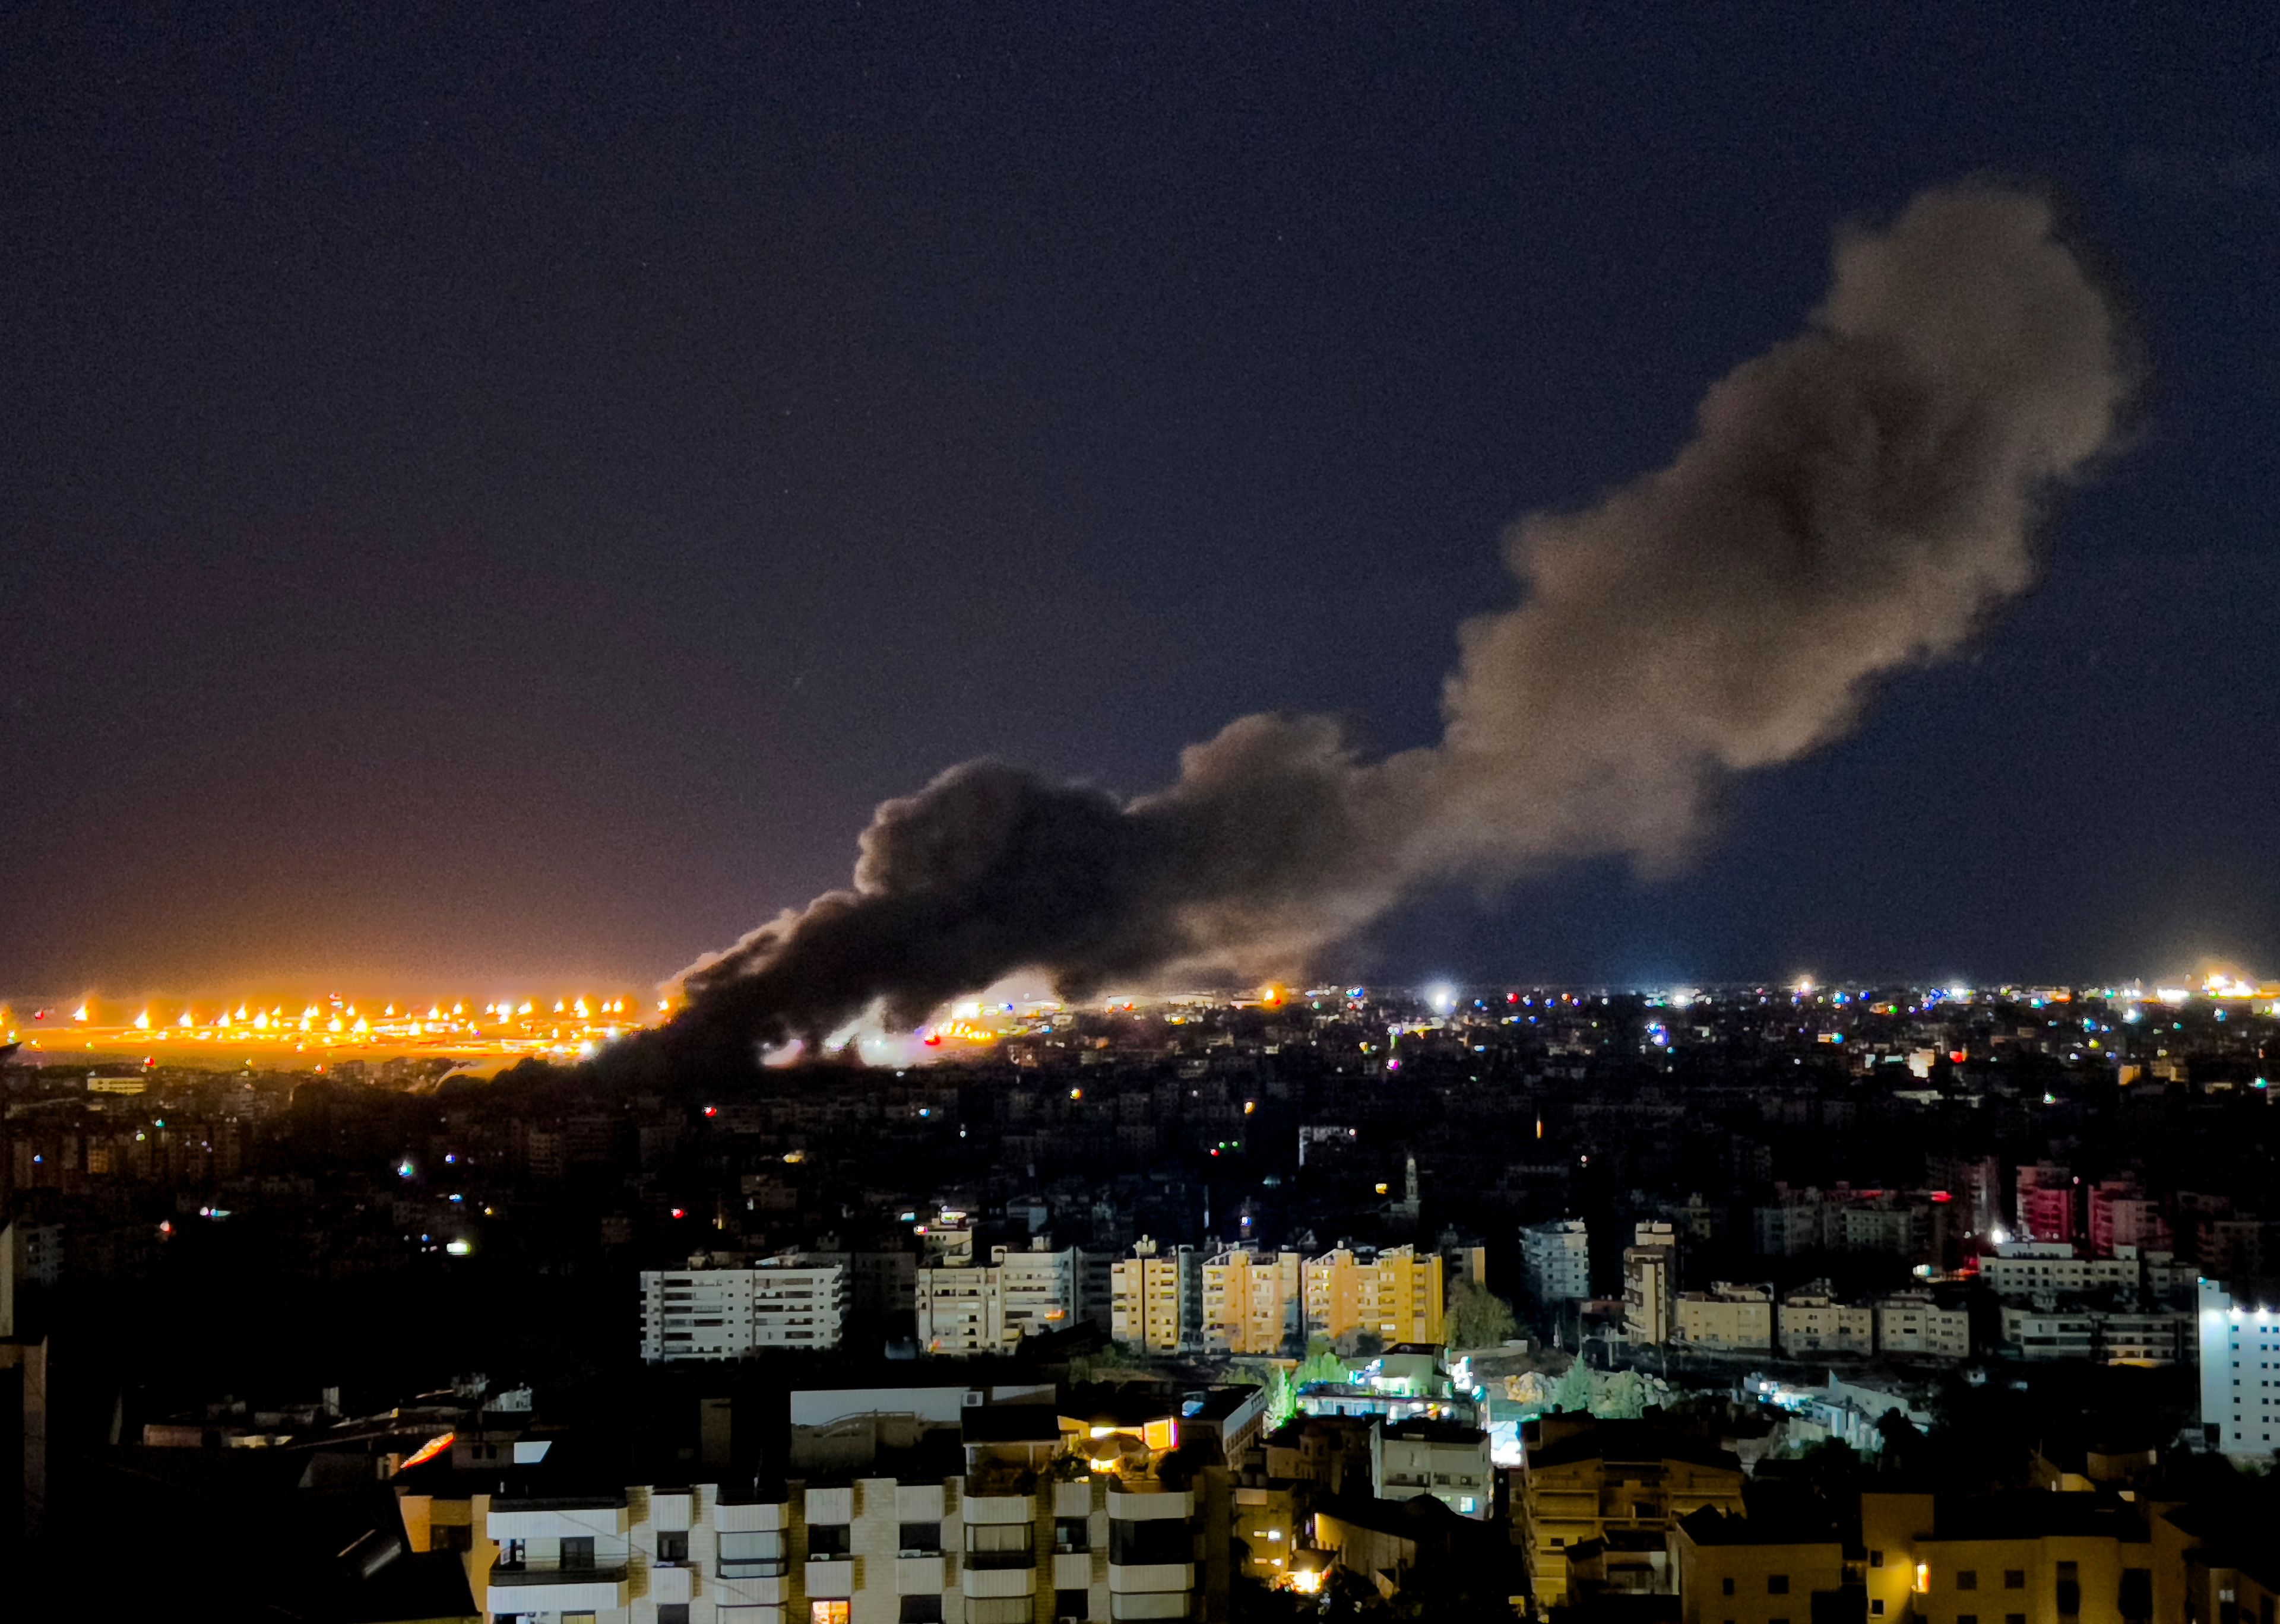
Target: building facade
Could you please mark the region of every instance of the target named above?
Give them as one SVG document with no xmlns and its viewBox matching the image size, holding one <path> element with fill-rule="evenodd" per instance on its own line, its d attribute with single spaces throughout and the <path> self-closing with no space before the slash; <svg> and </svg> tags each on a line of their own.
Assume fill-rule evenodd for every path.
<svg viewBox="0 0 2280 1624">
<path fill-rule="evenodd" d="M 792 1254 L 748 1263 L 715 1262 L 701 1254 L 684 1270 L 641 1273 L 641 1352 L 644 1362 L 738 1359 L 771 1349 L 828 1350 L 838 1346 L 850 1299 L 844 1265 Z"/>
</svg>

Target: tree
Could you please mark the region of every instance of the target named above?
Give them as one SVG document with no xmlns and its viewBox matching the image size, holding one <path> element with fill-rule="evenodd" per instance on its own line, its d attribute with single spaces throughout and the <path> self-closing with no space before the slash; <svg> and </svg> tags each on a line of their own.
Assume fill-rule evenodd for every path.
<svg viewBox="0 0 2280 1624">
<path fill-rule="evenodd" d="M 1308 1356 L 1298 1367 L 1293 1376 L 1294 1386 L 1300 1388 L 1317 1382 L 1345 1382 L 1348 1379 L 1348 1369 L 1326 1340 L 1309 1351 Z"/>
<path fill-rule="evenodd" d="M 1573 1361 L 1561 1377 L 1554 1391 L 1554 1402 L 1559 1409 L 1573 1413 L 1586 1412 L 1592 1408 L 1593 1387 L 1591 1371 L 1579 1357 Z"/>
<path fill-rule="evenodd" d="M 1645 1410 L 1645 1387 L 1644 1380 L 1637 1371 L 1622 1370 L 1609 1374 L 1592 1400 L 1591 1408 L 1594 1414 L 1601 1419 L 1623 1420 L 1640 1419 Z"/>
<path fill-rule="evenodd" d="M 1444 1330 L 1450 1346 L 1458 1349 L 1494 1349 L 1517 1332 L 1517 1320 L 1510 1304 L 1467 1278 L 1460 1278 L 1450 1288 Z"/>
<path fill-rule="evenodd" d="M 1297 1411 L 1297 1389 L 1290 1372 L 1278 1366 L 1271 1371 L 1267 1388 L 1266 1430 L 1270 1434 L 1293 1420 Z"/>
</svg>

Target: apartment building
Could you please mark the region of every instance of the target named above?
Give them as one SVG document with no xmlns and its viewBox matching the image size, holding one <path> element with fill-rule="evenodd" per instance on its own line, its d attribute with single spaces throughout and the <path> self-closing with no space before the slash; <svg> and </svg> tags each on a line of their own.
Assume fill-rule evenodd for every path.
<svg viewBox="0 0 2280 1624">
<path fill-rule="evenodd" d="M 2199 1287 L 2196 1339 L 2200 1380 L 2202 1422 L 2215 1430 L 2215 1447 L 2229 1455 L 2269 1459 L 2280 1438 L 2280 1314 L 2267 1307 L 2242 1304 L 2222 1283 L 2204 1280 Z"/>
<path fill-rule="evenodd" d="M 1523 1274 L 1528 1293 L 1539 1305 L 1586 1300 L 1591 1296 L 1588 1228 L 1583 1220 L 1571 1219 L 1522 1228 L 1520 1232 Z"/>
<path fill-rule="evenodd" d="M 2174 1250 L 2174 1229 L 2158 1202 L 2133 1181 L 2103 1181 L 2091 1188 L 2088 1197 L 2088 1247 L 2093 1258 L 2114 1258 L 2122 1248 L 2167 1253 Z"/>
<path fill-rule="evenodd" d="M 1404 1499 L 1428 1493 L 1462 1516 L 1484 1521 L 1492 1514 L 1494 1479 L 1488 1434 L 1479 1428 L 1421 1419 L 1401 1421 L 1384 1428 L 1381 1445 L 1383 1498 Z"/>
<path fill-rule="evenodd" d="M 1543 1608 L 1564 1604 L 1570 1595 L 1569 1551 L 1586 1542 L 1667 1533 L 1677 1520 L 1706 1507 L 1740 1515 L 1744 1473 L 1737 1457 L 1697 1437 L 1664 1429 L 1646 1421 L 1606 1421 L 1556 1412 L 1529 1424 L 1523 1437 L 1525 1466 L 1520 1479 L 1519 1532 L 1536 1603 Z"/>
<path fill-rule="evenodd" d="M 1917 1624 L 2139 1624 L 2153 1617 L 2153 1546 L 2139 1508 L 2118 1505 L 2103 1495 L 2039 1493 L 1968 1498 L 1916 1493 L 1863 1493 L 1860 1501 L 1860 1538 L 1868 1559 L 1863 1572 L 1869 1620 L 1912 1619 Z"/>
<path fill-rule="evenodd" d="M 1036 1236 L 1026 1251 L 995 1245 L 989 1263 L 920 1266 L 913 1272 L 917 1343 L 925 1353 L 959 1358 L 1012 1351 L 1024 1337 L 1067 1328 L 1082 1315 L 1082 1259 L 1077 1249 L 1051 1250 L 1050 1237 Z"/>
<path fill-rule="evenodd" d="M 2042 1163 L 2020 1166 L 2015 1178 L 2016 1237 L 2030 1242 L 2073 1243 L 2079 1235 L 2076 1204 L 2076 1182 L 2068 1167 L 2055 1164 Z"/>
<path fill-rule="evenodd" d="M 543 1458 L 440 1475 L 432 1466 L 399 1486 L 399 1507 L 410 1548 L 461 1551 L 481 1614 L 524 1624 L 1050 1624 L 1115 1619 L 1225 1620 L 1228 1605 L 1229 1492 L 1216 1450 L 1180 1450 L 1182 1398 L 1177 1393 L 1117 1394 L 1112 1412 L 1063 1404 L 1049 1392 L 993 1404 L 990 1391 L 951 1387 L 793 1392 L 790 1471 L 785 1480 L 738 1494 L 712 1483 L 609 1489 L 551 1472 Z"/>
<path fill-rule="evenodd" d="M 1295 1251 L 1265 1252 L 1246 1245 L 1221 1252 L 1205 1260 L 1201 1270 L 1201 1341 L 1205 1352 L 1242 1355 L 1280 1356 L 1303 1346 L 1303 1258 Z"/>
<path fill-rule="evenodd" d="M 1668 1537 L 1678 1595 L 1680 1624 L 1808 1624 L 1809 1620 L 1838 1614 L 1839 1593 L 1847 1578 L 1843 1542 L 1834 1528 L 1770 1516 L 1745 1518 L 1706 1508 L 1676 1520 Z"/>
<path fill-rule="evenodd" d="M 1770 1285 L 1746 1285 L 1718 1281 L 1706 1292 L 1682 1292 L 1676 1301 L 1675 1340 L 1697 1351 L 1718 1352 L 1761 1351 L 1774 1348 L 1775 1307 Z"/>
<path fill-rule="evenodd" d="M 1833 1353 L 1868 1355 L 1875 1350 L 1876 1313 L 1872 1307 L 1846 1304 L 1835 1297 L 1828 1281 L 1822 1279 L 1784 1295 L 1778 1313 L 1780 1348 L 1786 1357 L 1796 1358 Z"/>
<path fill-rule="evenodd" d="M 1676 1329 L 1677 1242 L 1674 1226 L 1666 1220 L 1641 1221 L 1636 1227 L 1633 1244 L 1624 1250 L 1624 1339 L 1642 1345 L 1658 1345 L 1670 1342 Z"/>
<path fill-rule="evenodd" d="M 1942 1307 L 1930 1292 L 1897 1293 L 1881 1299 L 1876 1306 L 1877 1348 L 1882 1354 L 1961 1359 L 1970 1354 L 1969 1315 L 1966 1309 Z"/>
<path fill-rule="evenodd" d="M 751 1261 L 698 1253 L 684 1270 L 641 1272 L 641 1353 L 644 1362 L 741 1359 L 767 1350 L 836 1348 L 840 1341 L 850 1298 L 845 1265 L 792 1253 Z"/>
<path fill-rule="evenodd" d="M 1193 1351 L 1202 1344 L 1204 1261 L 1195 1247 L 1183 1245 L 1166 1251 L 1151 1237 L 1143 1236 L 1125 1257 L 1113 1263 L 1109 1283 L 1109 1332 L 1117 1342 L 1158 1352 L 1175 1353 Z"/>
<path fill-rule="evenodd" d="M 2000 1337 L 2007 1351 L 2024 1361 L 2086 1360 L 2114 1364 L 2170 1364 L 2191 1356 L 2195 1346 L 2193 1314 L 2189 1311 L 2140 1310 L 2091 1306 L 2053 1307 L 2046 1301 L 2029 1304 L 2006 1303 L 1999 1307 Z"/>
<path fill-rule="evenodd" d="M 1444 1266 L 1442 1257 L 1404 1245 L 1379 1251 L 1337 1249 L 1305 1263 L 1301 1277 L 1306 1335 L 1338 1338 L 1365 1330 L 1377 1335 L 1385 1344 L 1442 1343 L 1445 1300 Z"/>
<path fill-rule="evenodd" d="M 2120 1245 L 2112 1258 L 2083 1258 L 2071 1243 L 2013 1242 L 1999 1246 L 1994 1254 L 1979 1259 L 1979 1279 L 1999 1297 L 2009 1297 L 2122 1291 L 2186 1292 L 2198 1281 L 2199 1271 L 2166 1252 L 2142 1252 L 2131 1246 Z"/>
</svg>

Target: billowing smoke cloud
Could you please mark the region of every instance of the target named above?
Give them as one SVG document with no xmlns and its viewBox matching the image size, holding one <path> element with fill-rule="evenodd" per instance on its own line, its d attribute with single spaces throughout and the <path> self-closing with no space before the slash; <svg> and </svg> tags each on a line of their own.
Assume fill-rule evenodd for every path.
<svg viewBox="0 0 2280 1624">
<path fill-rule="evenodd" d="M 2111 435 L 2124 388 L 2113 315 L 2035 196 L 1988 186 L 1926 193 L 1889 229 L 1840 237 L 1830 296 L 1800 335 L 1735 369 L 1705 396 L 1694 439 L 1670 463 L 1579 512 L 1529 517 L 1506 542 L 1520 604 L 1465 625 L 1440 744 L 1365 763 L 1325 718 L 1252 715 L 1185 752 L 1175 784 L 1129 803 L 988 760 L 952 767 L 916 796 L 883 804 L 863 836 L 851 889 L 825 895 L 685 972 L 681 1035 L 730 1050 L 830 1030 L 876 1004 L 900 1023 L 1017 969 L 1042 968 L 1070 996 L 1152 973 L 1212 966 L 1250 975 L 1290 974 L 1422 883 L 1459 875 L 1497 880 L 1552 858 L 1619 853 L 1654 866 L 1683 858 L 1721 776 L 1792 760 L 1845 732 L 1882 674 L 1950 653 L 2035 575 L 2032 529 L 2041 502 Z"/>
</svg>

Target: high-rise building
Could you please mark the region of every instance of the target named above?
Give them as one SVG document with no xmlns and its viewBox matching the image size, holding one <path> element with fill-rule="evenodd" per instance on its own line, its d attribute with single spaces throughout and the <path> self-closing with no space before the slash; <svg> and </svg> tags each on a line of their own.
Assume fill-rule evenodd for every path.
<svg viewBox="0 0 2280 1624">
<path fill-rule="evenodd" d="M 1110 1333 L 1117 1342 L 1158 1352 L 1188 1352 L 1201 1344 L 1203 1313 L 1203 1262 L 1195 1247 L 1182 1245 L 1165 1251 L 1152 1237 L 1143 1236 L 1124 1258 L 1114 1261 L 1110 1275 Z"/>
<path fill-rule="evenodd" d="M 2142 1187 L 2129 1180 L 2103 1181 L 2091 1188 L 2088 1198 L 2088 1227 L 2091 1254 L 2098 1258 L 2112 1258 L 2119 1247 L 2133 1247 L 2144 1251 L 2172 1251 L 2174 1244 L 2173 1228 L 2160 1205 Z"/>
<path fill-rule="evenodd" d="M 2073 1174 L 2063 1166 L 2050 1162 L 2022 1166 L 2016 1174 L 2016 1239 L 2038 1242 L 2071 1243 L 2078 1238 Z"/>
<path fill-rule="evenodd" d="M 685 1270 L 642 1272 L 641 1351 L 645 1362 L 737 1359 L 770 1349 L 829 1349 L 838 1346 L 848 1306 L 848 1272 L 842 1262 L 789 1254 L 748 1263 L 698 1254 Z"/>
<path fill-rule="evenodd" d="M 1333 1339 L 1365 1332 L 1377 1335 L 1386 1345 L 1406 1343 L 1438 1343 L 1442 1339 L 1445 1295 L 1444 1261 L 1437 1254 L 1419 1255 L 1411 1246 L 1404 1245 L 1375 1251 L 1338 1248 L 1304 1263 L 1303 1297 L 1306 1334 Z"/>
<path fill-rule="evenodd" d="M 2215 1449 L 2229 1455 L 2269 1460 L 2280 1439 L 2280 1389 L 2268 1385 L 2280 1367 L 2280 1315 L 2263 1306 L 2243 1305 L 2220 1281 L 2202 1280 L 2198 1293 L 2198 1342 L 2202 1421 Z"/>
<path fill-rule="evenodd" d="M 1205 1352 L 1274 1356 L 1290 1352 L 1302 1334 L 1302 1256 L 1295 1251 L 1265 1252 L 1251 1246 L 1239 1246 L 1213 1256 L 1202 1266 L 1201 1337 Z"/>
<path fill-rule="evenodd" d="M 1588 1228 L 1582 1219 L 1570 1219 L 1524 1228 L 1520 1231 L 1523 1275 L 1528 1292 L 1539 1305 L 1588 1299 L 1591 1295 Z"/>
<path fill-rule="evenodd" d="M 1656 1220 L 1637 1223 L 1633 1244 L 1624 1251 L 1625 1341 L 1645 1345 L 1660 1345 L 1671 1340 L 1675 1328 L 1677 1265 L 1677 1243 L 1674 1226 L 1667 1221 Z"/>
</svg>

